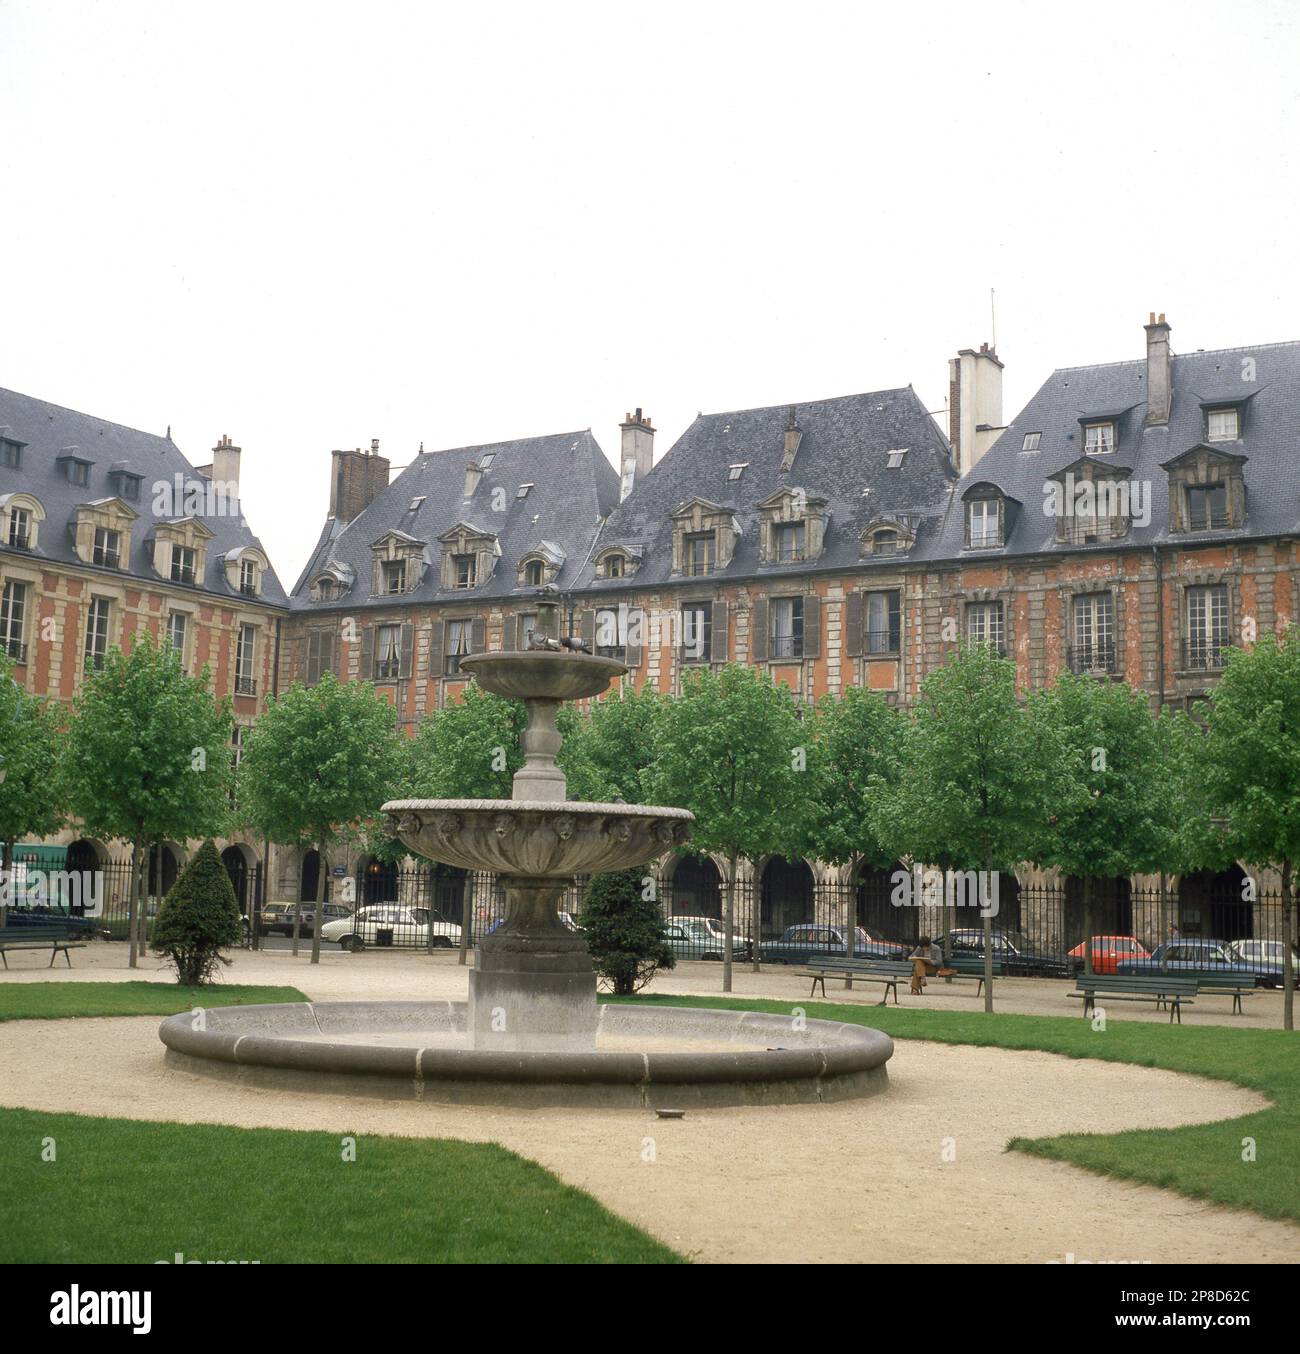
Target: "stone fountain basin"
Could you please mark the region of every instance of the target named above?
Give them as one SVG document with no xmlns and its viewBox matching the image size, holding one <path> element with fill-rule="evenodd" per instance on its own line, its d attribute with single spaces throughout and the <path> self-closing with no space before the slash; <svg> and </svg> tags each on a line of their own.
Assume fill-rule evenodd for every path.
<svg viewBox="0 0 1300 1354">
<path fill-rule="evenodd" d="M 444 1001 L 328 1002 L 217 1008 L 205 1011 L 199 1030 L 192 1011 L 168 1017 L 159 1028 L 168 1064 L 182 1070 L 268 1087 L 442 1103 L 629 1108 L 659 1108 L 820 1102 L 863 1097 L 886 1089 L 893 1042 L 886 1034 L 860 1025 L 763 1013 L 614 1003 L 601 1006 L 595 1048 L 584 1052 L 506 1052 L 469 1047 L 465 1003 Z"/>
<path fill-rule="evenodd" d="M 570 801 L 449 799 L 445 800 L 392 800 L 383 806 L 389 831 L 419 856 L 470 870 L 492 870 L 500 873 L 548 878 L 622 869 L 641 864 L 688 840 L 694 816 L 687 810 L 667 807 Z"/>
<path fill-rule="evenodd" d="M 514 650 L 469 655 L 459 659 L 460 670 L 472 676 L 483 689 L 503 697 L 535 700 L 568 701 L 591 698 L 605 691 L 613 679 L 628 673 L 628 667 L 620 661 L 572 651 Z"/>
</svg>

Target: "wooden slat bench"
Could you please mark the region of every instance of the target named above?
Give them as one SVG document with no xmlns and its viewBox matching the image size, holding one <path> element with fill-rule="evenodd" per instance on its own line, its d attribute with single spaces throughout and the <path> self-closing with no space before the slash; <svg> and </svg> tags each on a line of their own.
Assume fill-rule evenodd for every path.
<svg viewBox="0 0 1300 1354">
<path fill-rule="evenodd" d="M 819 983 L 826 996 L 825 981 L 827 977 L 844 979 L 847 986 L 856 981 L 883 984 L 884 991 L 880 1005 L 886 1005 L 891 990 L 898 1005 L 897 984 L 900 979 L 910 979 L 912 967 L 910 962 L 828 956 L 824 958 L 809 958 L 798 972 L 799 976 L 809 976 L 812 980 L 809 997 L 813 996 Z"/>
<path fill-rule="evenodd" d="M 1086 1018 L 1095 1006 L 1097 996 L 1104 997 L 1107 1001 L 1118 1000 L 1154 1002 L 1159 1009 L 1168 1003 L 1171 1023 L 1176 1019 L 1180 1025 L 1182 1004 L 1192 1004 L 1198 989 L 1196 976 L 1176 976 L 1158 973 L 1146 975 L 1078 975 L 1078 990 L 1067 994 L 1072 998 L 1082 998 L 1084 1002 L 1083 1013 Z"/>
<path fill-rule="evenodd" d="M 1239 978 L 1202 973 L 1195 975 L 1198 995 L 1231 995 L 1233 1000 L 1232 1013 L 1242 1013 L 1241 998 L 1246 995 L 1254 995 L 1258 990 L 1253 981 L 1249 981 Z"/>
<path fill-rule="evenodd" d="M 49 967 L 53 967 L 57 955 L 62 952 L 69 968 L 71 964 L 69 951 L 73 948 L 83 948 L 86 943 L 87 930 L 84 926 L 67 923 L 57 923 L 42 925 L 16 925 L 12 923 L 0 929 L 0 959 L 8 970 L 7 952 L 11 950 L 40 949 L 48 948 L 52 951 Z"/>
</svg>

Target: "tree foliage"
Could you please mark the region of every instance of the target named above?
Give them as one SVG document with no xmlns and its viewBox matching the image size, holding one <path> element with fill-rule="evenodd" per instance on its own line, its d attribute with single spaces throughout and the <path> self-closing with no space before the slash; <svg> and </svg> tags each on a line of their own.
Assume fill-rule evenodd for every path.
<svg viewBox="0 0 1300 1354">
<path fill-rule="evenodd" d="M 595 971 L 615 994 L 628 995 L 641 989 L 660 968 L 671 968 L 676 964 L 673 952 L 666 939 L 663 915 L 651 889 L 646 888 L 641 869 L 631 869 L 595 875 L 588 881 L 577 922 L 585 934 Z"/>
<path fill-rule="evenodd" d="M 184 868 L 160 908 L 154 925 L 152 941 L 154 948 L 166 956 L 176 970 L 179 984 L 196 985 L 211 982 L 219 964 L 231 962 L 221 954 L 221 948 L 239 943 L 242 935 L 242 924 L 237 901 L 230 879 L 212 840 L 208 838 Z"/>
<path fill-rule="evenodd" d="M 0 784 L 0 840 L 4 845 L 3 873 L 7 878 L 14 844 L 27 835 L 44 836 L 55 831 L 63 820 L 63 795 L 58 773 L 59 757 L 62 744 L 61 713 L 58 708 L 23 692 L 12 677 L 12 663 L 0 653 L 0 768 L 6 773 Z"/>
<path fill-rule="evenodd" d="M 484 691 L 472 682 L 463 691 L 459 700 L 429 713 L 421 723 L 411 744 L 409 797 L 446 798 L 510 798 L 514 773 L 525 764 L 519 740 L 526 725 L 526 710 L 523 701 L 508 699 Z"/>
<path fill-rule="evenodd" d="M 571 707 L 564 708 L 569 717 L 560 727 L 566 739 L 559 758 L 572 795 L 583 800 L 605 803 L 620 798 L 629 803 L 652 803 L 647 786 L 647 774 L 658 755 L 658 726 L 665 704 L 670 700 L 648 685 L 639 692 L 630 686 L 593 703 L 587 718 L 578 717 Z"/>
</svg>

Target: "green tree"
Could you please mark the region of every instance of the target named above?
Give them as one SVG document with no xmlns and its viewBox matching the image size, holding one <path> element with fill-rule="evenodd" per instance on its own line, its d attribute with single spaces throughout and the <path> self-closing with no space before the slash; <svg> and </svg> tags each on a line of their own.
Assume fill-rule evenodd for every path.
<svg viewBox="0 0 1300 1354">
<path fill-rule="evenodd" d="M 641 869 L 631 869 L 593 875 L 586 886 L 577 922 L 585 934 L 593 965 L 598 975 L 609 984 L 615 994 L 630 995 L 648 983 L 658 969 L 675 967 L 675 956 L 666 939 L 663 915 L 652 889 L 646 888 Z"/>
<path fill-rule="evenodd" d="M 354 838 L 396 788 L 406 761 L 392 706 L 376 694 L 370 684 L 340 683 L 332 673 L 328 673 L 313 687 L 297 685 L 271 700 L 245 740 L 239 789 L 245 813 L 279 844 L 314 847 L 320 855 L 311 963 L 319 963 L 327 847 Z"/>
<path fill-rule="evenodd" d="M 1029 711 L 1065 754 L 1068 773 L 1063 801 L 1054 804 L 1034 857 L 1039 864 L 1056 866 L 1064 874 L 1082 879 L 1085 971 L 1092 974 L 1093 888 L 1095 879 L 1162 869 L 1176 833 L 1178 814 L 1168 775 L 1162 769 L 1162 731 L 1151 715 L 1147 696 L 1126 685 L 1063 672 L 1050 687 L 1029 698 Z"/>
<path fill-rule="evenodd" d="M 1223 676 L 1202 707 L 1208 725 L 1199 765 L 1212 809 L 1226 824 L 1226 841 L 1234 855 L 1258 867 L 1272 866 L 1280 870 L 1283 929 L 1284 1029 L 1293 1030 L 1295 977 L 1292 949 L 1295 943 L 1294 872 L 1300 853 L 1300 629 L 1292 625 L 1282 636 L 1264 635 L 1250 652 L 1227 649 Z"/>
<path fill-rule="evenodd" d="M 429 713 L 420 723 L 411 745 L 410 797 L 509 799 L 514 773 L 525 764 L 519 740 L 526 726 L 526 711 L 522 701 L 500 697 L 470 683 L 457 701 Z"/>
<path fill-rule="evenodd" d="M 569 717 L 560 728 L 566 739 L 559 760 L 567 779 L 570 793 L 579 799 L 605 803 L 620 799 L 630 803 L 647 803 L 646 773 L 658 756 L 657 728 L 667 698 L 648 685 L 640 693 L 630 686 L 592 703 L 589 715 L 584 719 L 567 706 L 562 713 Z"/>
<path fill-rule="evenodd" d="M 991 884 L 995 872 L 1012 872 L 1020 862 L 1032 858 L 1053 809 L 1068 801 L 1070 779 L 1067 758 L 1044 721 L 1032 719 L 1017 699 L 1014 662 L 997 657 L 988 644 L 962 648 L 924 680 L 912 719 L 901 740 L 900 763 L 904 769 L 895 786 L 872 797 L 871 823 L 887 854 L 949 869 L 983 871 Z M 986 909 L 983 918 L 985 971 L 985 1011 L 992 1012 L 992 919 Z"/>
<path fill-rule="evenodd" d="M 643 789 L 650 803 L 688 808 L 696 815 L 691 850 L 724 854 L 728 863 L 724 902 L 723 991 L 731 991 L 737 865 L 741 855 L 795 854 L 804 838 L 812 791 L 806 767 L 809 730 L 799 716 L 791 691 L 763 672 L 736 664 L 716 670 L 700 669 L 685 673 L 680 697 L 665 702 L 656 730 L 658 757 L 644 772 Z M 755 888 L 753 907 L 754 966 L 758 968 L 759 896 Z"/>
<path fill-rule="evenodd" d="M 208 687 L 208 674 L 189 676 L 169 643 L 157 648 L 148 632 L 139 632 L 129 653 L 111 649 L 101 670 L 89 673 L 77 698 L 63 747 L 62 766 L 68 812 L 83 822 L 90 835 L 116 836 L 132 843 L 132 878 L 128 905 L 129 965 L 135 968 L 143 930 L 139 904 L 146 845 L 166 839 L 184 840 L 220 834 L 230 815 L 232 716 L 228 700 L 216 701 Z"/>
<path fill-rule="evenodd" d="M 4 925 L 9 898 L 14 844 L 27 835 L 43 836 L 56 830 L 62 821 L 62 789 L 57 772 L 61 740 L 60 713 L 57 708 L 25 693 L 12 677 L 12 663 L 0 652 L 0 788 L 0 839 L 3 843 L 3 856 L 0 862 L 0 926 Z"/>
<path fill-rule="evenodd" d="M 231 962 L 220 953 L 223 947 L 236 944 L 242 937 L 242 924 L 237 901 L 230 879 L 212 840 L 208 838 L 185 867 L 160 907 L 152 937 L 154 948 L 165 955 L 175 968 L 179 983 L 186 985 L 200 985 L 211 981 L 219 964 Z"/>
</svg>

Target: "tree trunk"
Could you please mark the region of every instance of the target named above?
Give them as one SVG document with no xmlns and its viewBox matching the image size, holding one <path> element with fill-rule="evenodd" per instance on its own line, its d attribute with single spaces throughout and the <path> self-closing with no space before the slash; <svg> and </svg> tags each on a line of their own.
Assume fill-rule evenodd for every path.
<svg viewBox="0 0 1300 1354">
<path fill-rule="evenodd" d="M 136 923 L 139 906 L 140 878 L 140 861 L 141 847 L 139 837 L 132 842 L 131 879 L 128 895 L 128 967 L 133 969 L 137 967 L 137 948 Z"/>
<path fill-rule="evenodd" d="M 474 875 L 467 872 L 462 882 L 462 910 L 461 933 L 458 962 L 462 966 L 467 965 L 468 951 L 471 938 L 471 911 L 474 899 Z"/>
<path fill-rule="evenodd" d="M 1295 969 L 1293 955 L 1293 946 L 1295 942 L 1295 923 L 1292 881 L 1292 861 L 1286 858 L 1282 863 L 1283 967 L 1283 1027 L 1287 1030 L 1294 1030 Z"/>
<path fill-rule="evenodd" d="M 984 1013 L 992 1013 L 994 1009 L 993 1002 L 993 963 L 992 916 L 986 908 L 983 918 L 984 968 Z M 992 872 L 991 857 L 986 854 L 985 868 L 987 877 L 991 880 Z"/>
<path fill-rule="evenodd" d="M 1092 875 L 1084 875 L 1083 883 L 1084 974 L 1091 979 L 1095 973 L 1091 941 L 1092 935 Z"/>
<path fill-rule="evenodd" d="M 729 870 L 725 894 L 723 926 L 724 932 L 722 992 L 727 993 L 732 992 L 734 919 L 735 888 L 738 853 L 734 851 L 729 856 Z M 757 935 L 753 941 L 757 946 Z"/>
<path fill-rule="evenodd" d="M 296 958 L 299 954 L 301 918 L 301 880 L 295 891 L 295 900 L 294 919 L 291 936 L 291 955 Z M 324 861 L 318 857 L 318 886 L 319 884 L 319 872 L 324 869 Z"/>
<path fill-rule="evenodd" d="M 318 871 L 317 890 L 310 962 L 317 965 L 320 961 L 321 932 L 324 920 L 323 908 L 326 890 L 326 872 L 324 868 L 323 843 L 317 843 L 317 849 L 321 862 L 321 867 Z"/>
</svg>

